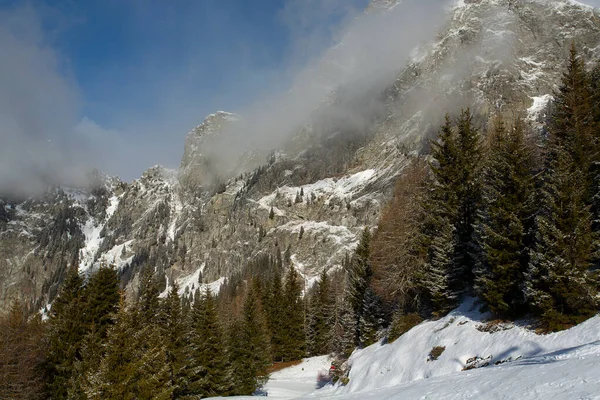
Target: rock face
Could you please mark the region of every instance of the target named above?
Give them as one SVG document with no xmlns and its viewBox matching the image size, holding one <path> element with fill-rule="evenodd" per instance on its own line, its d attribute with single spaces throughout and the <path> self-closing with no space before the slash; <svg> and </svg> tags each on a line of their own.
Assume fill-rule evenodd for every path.
<svg viewBox="0 0 600 400">
<path fill-rule="evenodd" d="M 97 175 L 88 188 L 50 190 L 43 198 L 0 203 L 0 310 L 17 295 L 39 309 L 53 300 L 69 266 L 75 265 L 85 274 L 103 264 L 113 264 L 120 270 L 124 287 L 135 292 L 139 270 L 153 267 L 164 279 L 164 287 L 178 280 L 182 293 L 194 291 L 199 285 L 217 282 L 240 270 L 258 254 L 285 254 L 310 283 L 323 268 L 335 268 L 353 250 L 364 227 L 373 227 L 397 177 L 411 153 L 420 152 L 428 139 L 435 135 L 446 111 L 452 113 L 470 105 L 484 127 L 490 114 L 503 113 L 511 118 L 521 112 L 535 125 L 545 118 L 545 111 L 561 78 L 562 68 L 572 42 L 588 60 L 600 55 L 600 16 L 591 8 L 568 0 L 459 0 L 451 11 L 447 22 L 434 41 L 416 50 L 409 65 L 397 67 L 401 71 L 384 92 L 386 113 L 376 117 L 364 132 L 349 132 L 331 125 L 309 124 L 281 151 L 274 152 L 261 166 L 229 178 L 216 175 L 210 147 L 230 124 L 239 122 L 240 117 L 222 111 L 212 115 L 187 135 L 180 169 L 172 171 L 158 166 L 148 169 L 140 179 L 127 183 Z M 379 10 L 402 5 L 400 1 L 382 0 L 371 4 Z"/>
</svg>

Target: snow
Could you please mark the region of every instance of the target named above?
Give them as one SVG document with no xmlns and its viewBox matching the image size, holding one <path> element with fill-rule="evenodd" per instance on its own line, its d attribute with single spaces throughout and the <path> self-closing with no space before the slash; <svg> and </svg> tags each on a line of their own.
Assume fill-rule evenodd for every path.
<svg viewBox="0 0 600 400">
<path fill-rule="evenodd" d="M 175 281 L 179 287 L 178 294 L 181 296 L 195 292 L 199 287 L 200 291 L 206 290 L 206 288 L 210 289 L 212 294 L 216 294 L 220 291 L 221 285 L 225 282 L 226 278 L 222 277 L 210 283 L 200 283 L 200 278 L 205 266 L 204 262 L 194 273 L 177 279 Z M 167 277 L 167 284 L 165 290 L 158 296 L 162 298 L 166 297 L 172 286 Z"/>
<path fill-rule="evenodd" d="M 294 202 L 297 194 L 302 190 L 304 195 L 304 199 L 310 198 L 313 193 L 317 199 L 324 198 L 324 204 L 327 206 L 332 199 L 343 199 L 350 198 L 359 192 L 370 182 L 376 178 L 376 171 L 373 169 L 368 169 L 357 173 L 339 178 L 328 178 L 309 184 L 298 187 L 283 186 L 272 193 L 258 200 L 259 206 L 264 209 L 269 210 L 274 203 L 278 195 L 284 199 Z M 278 215 L 282 215 L 283 212 L 274 208 L 274 212 Z"/>
<path fill-rule="evenodd" d="M 104 226 L 104 224 L 97 221 L 90 216 L 82 227 L 82 231 L 85 237 L 85 242 L 84 246 L 80 251 L 80 257 L 79 272 L 88 272 L 93 266 L 94 262 L 94 258 L 103 240 L 100 236 L 100 234 Z M 117 209 L 119 202 L 119 198 L 116 196 L 112 196 L 109 200 L 109 204 L 106 210 L 106 220 L 107 222 Z M 113 255 L 113 262 L 115 258 Z"/>
<path fill-rule="evenodd" d="M 543 117 L 542 112 L 545 111 L 549 103 L 553 100 L 553 96 L 549 94 L 540 96 L 532 97 L 533 103 L 531 107 L 527 111 L 527 115 L 529 120 L 534 121 L 538 121 L 540 116 Z"/>
<path fill-rule="evenodd" d="M 494 333 L 484 331 L 487 316 L 478 312 L 473 299 L 468 299 L 463 305 L 445 317 L 435 321 L 425 321 L 390 344 L 377 344 L 354 352 L 349 361 L 351 365 L 348 386 L 329 386 L 314 391 L 315 377 L 312 385 L 301 386 L 311 375 L 300 376 L 296 366 L 273 375 L 272 380 L 264 387 L 270 398 L 279 399 L 295 398 L 300 399 L 378 400 L 395 399 L 515 399 L 526 400 L 549 399 L 563 400 L 572 399 L 600 399 L 600 315 L 566 331 L 544 335 L 539 335 L 526 327 L 524 322 L 497 324 Z M 489 366 L 463 371 L 468 359 L 474 357 L 488 358 Z M 436 361 L 428 361 L 428 355 L 434 346 L 446 346 L 444 351 Z M 300 388 L 308 392 L 301 395 Z"/>
<path fill-rule="evenodd" d="M 331 364 L 331 360 L 329 356 L 319 356 L 310 358 L 304 359 L 301 364 L 287 368 L 272 374 L 269 380 L 263 389 L 270 398 L 274 397 L 278 399 L 293 399 L 315 390 L 316 389 L 317 377 L 319 373 L 327 373 Z"/>
</svg>

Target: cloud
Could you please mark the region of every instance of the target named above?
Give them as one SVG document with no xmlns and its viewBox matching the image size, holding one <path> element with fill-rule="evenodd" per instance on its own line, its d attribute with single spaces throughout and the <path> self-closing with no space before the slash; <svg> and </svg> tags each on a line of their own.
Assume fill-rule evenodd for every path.
<svg viewBox="0 0 600 400">
<path fill-rule="evenodd" d="M 0 13 L 0 47 L 3 51 L 0 69 L 0 193 L 29 193 L 43 189 L 48 183 L 80 181 L 80 168 L 73 168 L 81 162 L 79 151 L 86 145 L 73 131 L 74 122 L 78 117 L 79 95 L 77 86 L 62 69 L 59 56 L 45 40 L 39 15 L 29 5 Z"/>
<path fill-rule="evenodd" d="M 390 10 L 382 11 L 375 9 L 347 21 L 343 28 L 337 35 L 339 42 L 299 70 L 295 75 L 293 87 L 288 92 L 273 94 L 239 111 L 243 120 L 224 135 L 222 143 L 213 149 L 216 154 L 215 159 L 234 160 L 245 151 L 255 149 L 276 149 L 313 117 L 317 115 L 331 127 L 338 127 L 343 130 L 360 130 L 365 128 L 373 114 L 378 112 L 384 104 L 379 100 L 382 92 L 409 61 L 411 52 L 425 41 L 433 39 L 445 17 L 449 1 L 439 0 L 424 1 L 418 0 L 405 0 Z M 299 15 L 292 22 L 292 28 L 302 30 L 310 21 L 312 1 L 306 3 L 309 17 L 305 19 L 298 2 L 289 3 L 294 15 Z M 339 12 L 337 8 L 338 2 L 334 2 L 336 6 L 326 11 Z M 224 163 L 223 170 L 232 167 L 231 163 Z"/>
</svg>

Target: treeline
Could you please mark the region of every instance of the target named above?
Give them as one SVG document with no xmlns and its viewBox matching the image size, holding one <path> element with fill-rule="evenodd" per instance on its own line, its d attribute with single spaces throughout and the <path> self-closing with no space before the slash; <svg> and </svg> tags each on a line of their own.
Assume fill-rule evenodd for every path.
<svg viewBox="0 0 600 400">
<path fill-rule="evenodd" d="M 290 264 L 288 251 L 283 257 L 278 250 L 274 255 L 263 254 L 249 263 L 241 274 L 229 278 L 222 286 L 218 295 L 198 289 L 181 297 L 176 284 L 160 297 L 160 279 L 147 268 L 139 275 L 139 293 L 128 302 L 119 287 L 118 271 L 111 267 L 102 267 L 86 280 L 72 268 L 44 323 L 38 314 L 31 318 L 17 302 L 7 317 L 0 319 L 0 397 L 16 399 L 180 399 L 227 395 L 247 395 L 255 393 L 264 382 L 273 363 L 299 360 L 308 355 L 336 353 L 347 357 L 359 343 L 369 344 L 377 340 L 382 321 L 378 316 L 377 298 L 368 286 L 371 274 L 369 251 L 370 232 L 366 229 L 356 253 L 344 261 L 344 269 L 328 274 L 324 272 L 312 288 Z"/>
<path fill-rule="evenodd" d="M 455 308 L 464 294 L 479 296 L 482 304 L 497 317 L 510 320 L 530 314 L 538 317 L 546 330 L 559 330 L 581 322 L 598 312 L 598 285 L 600 208 L 600 66 L 588 72 L 573 47 L 560 89 L 555 95 L 545 137 L 534 137 L 520 117 L 508 123 L 496 116 L 486 138 L 474 125 L 472 112 L 464 110 L 455 122 L 447 117 L 437 141 L 433 142 L 429 162 L 421 159 L 414 160 L 398 183 L 394 198 L 383 213 L 372 244 L 373 286 L 377 294 L 396 310 L 394 322 L 400 325 L 416 315 L 423 317 L 440 316 Z"/>
</svg>

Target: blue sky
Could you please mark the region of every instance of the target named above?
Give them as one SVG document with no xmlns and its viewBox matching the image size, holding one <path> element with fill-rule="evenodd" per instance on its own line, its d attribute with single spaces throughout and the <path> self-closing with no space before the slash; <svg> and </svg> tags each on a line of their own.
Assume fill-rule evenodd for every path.
<svg viewBox="0 0 600 400">
<path fill-rule="evenodd" d="M 15 67 L 11 74 L 22 75 L 22 87 L 12 89 L 21 92 L 43 90 L 34 81 L 45 74 L 58 85 L 51 90 L 63 93 L 65 104 L 55 104 L 61 119 L 73 118 L 77 126 L 75 138 L 83 146 L 96 147 L 97 165 L 111 174 L 118 174 L 128 180 L 139 176 L 144 169 L 159 162 L 176 168 L 182 153 L 185 134 L 215 110 L 239 111 L 262 97 L 290 89 L 293 75 L 335 42 L 342 27 L 366 7 L 368 0 L 92 0 L 54 0 L 42 1 L 0 0 L 0 21 L 5 27 L 4 33 L 17 50 L 20 46 L 29 51 L 23 62 L 37 64 L 36 78 L 28 79 L 27 68 Z M 64 130 L 65 120 L 55 130 Z M 54 101 L 50 98 L 44 98 L 43 104 Z M 35 94 L 36 98 L 51 95 Z M 51 128 L 45 136 L 52 136 Z"/>
</svg>

